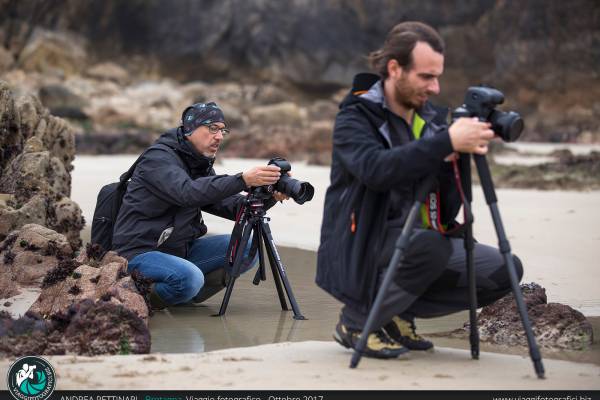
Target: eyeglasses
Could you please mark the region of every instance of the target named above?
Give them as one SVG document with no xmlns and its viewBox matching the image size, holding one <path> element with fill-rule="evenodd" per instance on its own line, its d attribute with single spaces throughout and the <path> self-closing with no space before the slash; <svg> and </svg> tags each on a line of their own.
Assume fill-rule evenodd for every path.
<svg viewBox="0 0 600 400">
<path fill-rule="evenodd" d="M 203 125 L 206 126 L 211 134 L 215 135 L 220 132 L 224 136 L 226 136 L 230 134 L 230 129 L 226 128 L 227 127 L 221 128 L 215 124 L 211 124 L 207 125 Z"/>
</svg>

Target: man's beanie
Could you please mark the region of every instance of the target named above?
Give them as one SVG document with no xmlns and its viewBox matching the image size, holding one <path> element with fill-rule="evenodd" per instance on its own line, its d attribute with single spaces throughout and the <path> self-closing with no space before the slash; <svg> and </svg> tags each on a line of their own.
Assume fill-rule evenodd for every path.
<svg viewBox="0 0 600 400">
<path fill-rule="evenodd" d="M 213 124 L 211 123 L 220 122 L 225 123 L 224 115 L 221 109 L 213 101 L 208 103 L 197 103 L 185 109 L 182 115 L 182 125 L 183 133 L 187 136 L 191 135 L 199 126 Z"/>
</svg>

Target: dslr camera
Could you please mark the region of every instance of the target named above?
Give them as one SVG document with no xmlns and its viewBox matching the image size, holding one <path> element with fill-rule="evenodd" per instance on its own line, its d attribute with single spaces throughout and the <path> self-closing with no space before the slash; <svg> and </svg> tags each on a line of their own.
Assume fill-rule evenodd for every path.
<svg viewBox="0 0 600 400">
<path fill-rule="evenodd" d="M 251 192 L 254 196 L 265 199 L 271 197 L 274 191 L 278 191 L 292 198 L 296 203 L 301 204 L 311 200 L 314 195 L 314 188 L 310 183 L 297 180 L 292 178 L 287 174 L 291 169 L 291 164 L 286 159 L 279 157 L 274 157 L 267 164 L 278 166 L 281 170 L 281 177 L 275 184 L 262 186 L 254 188 L 253 187 Z"/>
<path fill-rule="evenodd" d="M 520 115 L 513 111 L 504 112 L 495 109 L 496 106 L 504 102 L 504 97 L 503 93 L 496 89 L 484 86 L 474 86 L 468 88 L 463 105 L 455 109 L 452 113 L 452 120 L 454 121 L 461 117 L 478 117 L 480 121 L 489 121 L 492 125 L 492 129 L 496 135 L 506 142 L 513 142 L 519 139 L 524 127 L 524 122 Z"/>
</svg>

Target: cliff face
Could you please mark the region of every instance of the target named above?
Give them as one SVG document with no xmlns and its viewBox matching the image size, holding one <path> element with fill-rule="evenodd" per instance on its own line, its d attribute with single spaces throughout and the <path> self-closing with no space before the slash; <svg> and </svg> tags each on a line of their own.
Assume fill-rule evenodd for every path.
<svg viewBox="0 0 600 400">
<path fill-rule="evenodd" d="M 506 95 L 508 105 L 527 115 L 527 124 L 538 133 L 528 139 L 567 140 L 599 141 L 597 121 L 600 116 L 600 4 L 593 0 L 530 0 L 526 2 L 479 0 L 448 1 L 332 0 L 249 1 L 233 0 L 206 1 L 183 0 L 175 2 L 152 0 L 77 1 L 73 0 L 29 1 L 0 0 L 0 8 L 7 11 L 0 18 L 4 47 L 13 55 L 15 64 L 24 63 L 27 47 L 38 28 L 74 33 L 83 41 L 91 60 L 95 62 L 108 59 L 117 60 L 135 74 L 154 74 L 184 80 L 232 79 L 249 83 L 269 81 L 317 94 L 348 86 L 354 73 L 366 69 L 365 55 L 380 46 L 387 31 L 396 23 L 406 20 L 422 20 L 439 29 L 447 43 L 446 71 L 442 81 L 443 94 L 438 101 L 453 106 L 461 103 L 465 90 L 469 85 L 484 83 L 500 88 Z"/>
</svg>

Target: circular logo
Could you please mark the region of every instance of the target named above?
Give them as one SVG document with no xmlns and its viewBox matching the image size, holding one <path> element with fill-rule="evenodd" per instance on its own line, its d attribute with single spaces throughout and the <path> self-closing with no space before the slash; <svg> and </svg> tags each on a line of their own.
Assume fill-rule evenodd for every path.
<svg viewBox="0 0 600 400">
<path fill-rule="evenodd" d="M 48 361 L 40 357 L 34 356 L 27 356 L 19 359 L 12 364 L 8 371 L 7 380 L 7 386 L 13 397 L 18 400 L 44 400 L 50 397 L 55 388 L 56 383 L 54 370 Z"/>
</svg>

